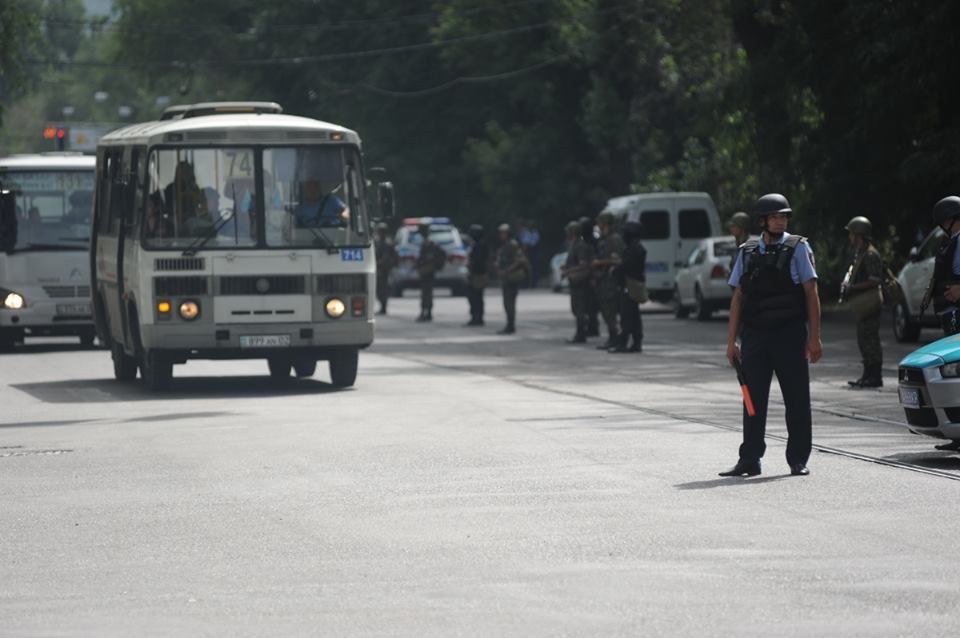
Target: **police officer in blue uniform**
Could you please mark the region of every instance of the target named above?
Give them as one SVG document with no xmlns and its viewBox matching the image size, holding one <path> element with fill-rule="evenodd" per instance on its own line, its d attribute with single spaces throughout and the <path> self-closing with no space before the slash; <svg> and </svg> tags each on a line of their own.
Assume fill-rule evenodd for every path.
<svg viewBox="0 0 960 638">
<path fill-rule="evenodd" d="M 745 407 L 743 417 L 743 439 L 737 464 L 719 476 L 755 476 L 761 473 L 760 461 L 765 451 L 765 429 L 771 378 L 776 373 L 783 397 L 788 438 L 786 457 L 792 475 L 803 476 L 810 473 L 806 465 L 812 448 L 812 428 L 808 363 L 816 363 L 821 357 L 820 307 L 813 254 L 805 238 L 787 233 L 786 229 L 792 210 L 786 198 L 779 194 L 769 194 L 759 198 L 754 207 L 754 216 L 763 230 L 760 240 L 751 240 L 742 245 L 728 283 L 734 288 L 728 328 L 727 358 L 732 365 L 739 358 L 755 409 L 755 416 L 749 416 Z"/>
</svg>

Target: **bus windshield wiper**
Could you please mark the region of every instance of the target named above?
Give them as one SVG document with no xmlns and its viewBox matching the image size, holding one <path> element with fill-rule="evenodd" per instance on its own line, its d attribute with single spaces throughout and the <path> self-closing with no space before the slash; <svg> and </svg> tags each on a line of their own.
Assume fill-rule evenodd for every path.
<svg viewBox="0 0 960 638">
<path fill-rule="evenodd" d="M 233 205 L 231 215 L 221 215 L 207 233 L 193 241 L 180 255 L 184 257 L 192 257 L 209 242 L 209 240 L 216 236 L 226 223 L 231 219 L 235 219 L 237 211 L 236 194 L 236 190 L 234 186 L 233 195 Z"/>
</svg>

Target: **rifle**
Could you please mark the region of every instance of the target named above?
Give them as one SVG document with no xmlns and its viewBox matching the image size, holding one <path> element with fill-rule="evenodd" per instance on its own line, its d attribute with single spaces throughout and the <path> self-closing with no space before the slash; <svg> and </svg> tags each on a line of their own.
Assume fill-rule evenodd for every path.
<svg viewBox="0 0 960 638">
<path fill-rule="evenodd" d="M 756 412 L 749 389 L 746 383 L 741 364 L 739 358 L 735 357 L 733 359 L 737 377 L 743 397 L 744 403 L 748 416 L 752 417 L 756 416 Z"/>
<path fill-rule="evenodd" d="M 927 308 L 931 303 L 934 293 L 936 274 L 935 269 L 931 276 L 931 277 L 921 302 L 918 321 L 922 321 L 924 315 Z"/>
<path fill-rule="evenodd" d="M 838 303 L 842 304 L 847 298 L 853 275 L 855 263 L 851 263 L 840 286 L 840 295 Z"/>
</svg>

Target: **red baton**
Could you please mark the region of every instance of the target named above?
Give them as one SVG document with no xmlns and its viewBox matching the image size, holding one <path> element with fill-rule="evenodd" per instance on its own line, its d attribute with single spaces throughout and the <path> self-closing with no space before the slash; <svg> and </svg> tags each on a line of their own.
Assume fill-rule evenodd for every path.
<svg viewBox="0 0 960 638">
<path fill-rule="evenodd" d="M 742 367 L 739 358 L 734 357 L 734 364 L 737 376 L 747 413 L 751 417 L 757 416 L 753 403 L 752 398 L 744 377 Z"/>
</svg>

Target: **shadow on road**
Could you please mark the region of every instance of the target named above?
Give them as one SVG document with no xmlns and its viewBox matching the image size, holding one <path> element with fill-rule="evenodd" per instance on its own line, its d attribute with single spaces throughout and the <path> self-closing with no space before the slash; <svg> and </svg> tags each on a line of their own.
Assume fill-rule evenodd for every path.
<svg viewBox="0 0 960 638">
<path fill-rule="evenodd" d="M 960 456 L 952 455 L 947 452 L 938 452 L 934 451 L 929 453 L 919 453 L 897 454 L 884 457 L 885 460 L 900 462 L 930 469 L 953 471 L 960 470 Z"/>
<path fill-rule="evenodd" d="M 11 428 L 38 427 L 51 427 L 99 422 L 99 419 L 80 419 L 78 420 L 61 420 L 39 421 L 4 423 L 0 423 L 0 429 Z"/>
<path fill-rule="evenodd" d="M 752 485 L 771 482 L 793 477 L 789 474 L 768 476 L 757 478 L 730 477 L 730 478 L 725 477 L 709 480 L 689 482 L 675 485 L 674 487 L 679 490 L 700 490 L 726 487 Z"/>
<path fill-rule="evenodd" d="M 275 381 L 259 376 L 240 376 L 236 377 L 178 377 L 174 379 L 170 388 L 163 392 L 151 392 L 138 383 L 124 383 L 111 379 L 90 379 L 18 384 L 10 384 L 12 388 L 25 392 L 39 400 L 48 403 L 92 403 L 189 399 L 258 399 L 268 397 L 327 394 L 348 391 L 352 388 L 338 388 L 328 383 L 311 379 L 291 379 L 284 381 Z"/>
<path fill-rule="evenodd" d="M 90 352 L 99 351 L 106 352 L 106 350 L 98 345 L 90 346 L 86 346 L 79 343 L 69 343 L 47 342 L 45 343 L 30 343 L 23 345 L 18 345 L 11 349 L 4 349 L 0 350 L 0 357 L 23 354 L 24 355 L 51 353 L 86 352 Z"/>
</svg>

